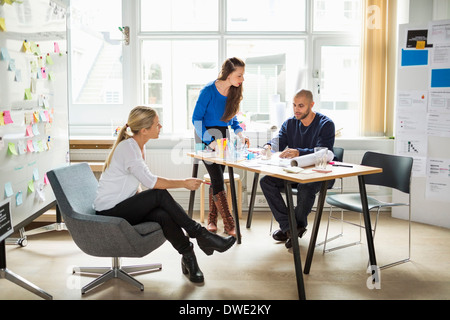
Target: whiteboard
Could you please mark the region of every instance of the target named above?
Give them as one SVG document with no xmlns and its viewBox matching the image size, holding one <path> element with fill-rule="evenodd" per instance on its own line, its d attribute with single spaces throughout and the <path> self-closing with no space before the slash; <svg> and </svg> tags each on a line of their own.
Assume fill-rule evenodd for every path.
<svg viewBox="0 0 450 320">
<path fill-rule="evenodd" d="M 22 0 L 21 2 L 5 3 L 0 6 L 0 41 L 0 184 L 2 191 L 1 200 L 9 199 L 11 203 L 11 214 L 14 227 L 22 227 L 55 203 L 55 198 L 46 176 L 47 171 L 66 164 L 69 150 L 68 125 L 67 74 L 67 2 L 50 0 Z"/>
</svg>

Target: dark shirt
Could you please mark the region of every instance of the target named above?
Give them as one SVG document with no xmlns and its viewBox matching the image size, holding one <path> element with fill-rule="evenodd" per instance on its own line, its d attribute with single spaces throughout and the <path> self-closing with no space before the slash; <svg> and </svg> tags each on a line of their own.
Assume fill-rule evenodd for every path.
<svg viewBox="0 0 450 320">
<path fill-rule="evenodd" d="M 312 122 L 309 126 L 304 126 L 299 119 L 298 121 L 295 117 L 290 118 L 284 122 L 276 138 L 272 139 L 268 144 L 270 144 L 275 152 L 283 151 L 286 147 L 299 150 L 299 156 L 312 153 L 314 152 L 314 147 L 326 147 L 332 151 L 333 149 L 335 138 L 335 126 L 332 120 L 323 114 L 316 112 L 314 120 Z"/>
</svg>

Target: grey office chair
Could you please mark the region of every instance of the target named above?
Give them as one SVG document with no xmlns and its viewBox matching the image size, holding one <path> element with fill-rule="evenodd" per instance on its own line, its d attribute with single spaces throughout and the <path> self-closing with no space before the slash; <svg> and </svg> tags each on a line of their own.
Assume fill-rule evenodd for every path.
<svg viewBox="0 0 450 320">
<path fill-rule="evenodd" d="M 58 207 L 66 225 L 74 241 L 81 250 L 87 254 L 98 257 L 112 257 L 112 267 L 102 268 L 74 268 L 74 272 L 90 274 L 100 274 L 102 275 L 81 289 L 82 294 L 113 278 L 119 278 L 139 288 L 142 292 L 145 286 L 130 275 L 134 274 L 162 270 L 162 264 L 153 264 L 126 267 L 120 265 L 120 257 L 143 257 L 162 245 L 165 241 L 162 230 L 159 224 L 152 222 L 147 222 L 132 226 L 123 218 L 96 215 L 93 205 L 96 194 L 98 182 L 87 163 L 81 163 L 52 170 L 47 173 L 48 178 L 55 195 Z"/>
<path fill-rule="evenodd" d="M 413 159 L 409 157 L 371 152 L 366 152 L 363 157 L 361 164 L 364 165 L 382 168 L 383 172 L 378 174 L 368 175 L 364 177 L 366 185 L 376 185 L 398 190 L 409 195 L 409 199 L 408 203 L 383 202 L 373 197 L 368 196 L 368 204 L 369 210 L 377 209 L 377 213 L 373 231 L 374 237 L 381 208 L 399 206 L 409 206 L 409 212 L 408 253 L 408 257 L 404 259 L 380 267 L 380 269 L 391 267 L 402 263 L 410 261 L 411 243 L 411 200 L 410 187 Z M 362 207 L 359 193 L 345 194 L 346 193 L 327 196 L 326 201 L 330 205 L 354 212 L 362 213 Z M 337 247 L 339 249 L 348 245 Z M 349 222 L 349 223 L 357 226 L 359 225 Z M 327 234 L 328 230 L 329 221 L 328 219 Z M 359 227 L 364 228 L 361 224 Z"/>
</svg>

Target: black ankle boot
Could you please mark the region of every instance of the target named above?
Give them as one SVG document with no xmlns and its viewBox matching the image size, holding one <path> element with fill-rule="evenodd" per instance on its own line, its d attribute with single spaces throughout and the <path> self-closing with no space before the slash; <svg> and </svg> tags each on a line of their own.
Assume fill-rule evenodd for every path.
<svg viewBox="0 0 450 320">
<path fill-rule="evenodd" d="M 190 281 L 196 283 L 200 283 L 204 282 L 204 276 L 198 265 L 194 252 L 191 245 L 191 250 L 190 250 L 182 255 L 181 265 L 183 274 L 188 275 Z"/>
<path fill-rule="evenodd" d="M 215 250 L 219 252 L 224 252 L 230 248 L 236 242 L 236 238 L 232 236 L 224 237 L 211 232 L 206 229 L 202 227 L 200 231 L 196 236 L 197 242 L 200 248 L 208 255 L 212 255 Z"/>
</svg>

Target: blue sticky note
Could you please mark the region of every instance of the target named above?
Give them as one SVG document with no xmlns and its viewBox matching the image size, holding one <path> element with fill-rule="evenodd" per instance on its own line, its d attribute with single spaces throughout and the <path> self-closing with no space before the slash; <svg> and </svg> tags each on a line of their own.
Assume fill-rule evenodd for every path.
<svg viewBox="0 0 450 320">
<path fill-rule="evenodd" d="M 7 48 L 1 48 L 0 51 L 0 56 L 1 60 L 6 60 L 4 61 L 10 60 L 10 58 L 9 53 Z"/>
<path fill-rule="evenodd" d="M 22 191 L 19 191 L 16 195 L 16 206 L 20 206 L 23 202 Z"/>
<path fill-rule="evenodd" d="M 38 168 L 34 168 L 33 173 L 33 179 L 34 181 L 38 181 L 39 179 L 39 172 Z"/>
<path fill-rule="evenodd" d="M 431 72 L 431 87 L 433 88 L 437 88 L 450 87 L 450 69 L 433 69 Z"/>
<path fill-rule="evenodd" d="M 7 197 L 7 198 L 12 196 L 13 195 L 13 191 L 12 186 L 10 182 L 6 182 L 8 183 L 5 183 L 5 197 Z"/>
<path fill-rule="evenodd" d="M 428 50 L 408 50 L 402 49 L 401 66 L 424 66 L 428 65 Z"/>
</svg>

